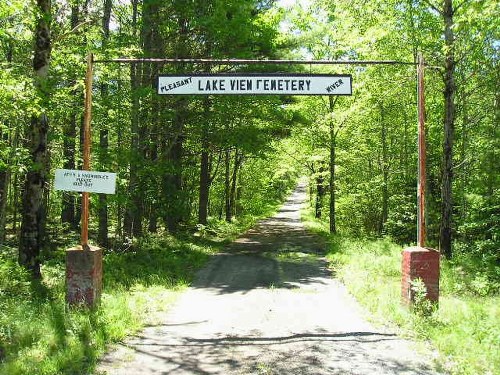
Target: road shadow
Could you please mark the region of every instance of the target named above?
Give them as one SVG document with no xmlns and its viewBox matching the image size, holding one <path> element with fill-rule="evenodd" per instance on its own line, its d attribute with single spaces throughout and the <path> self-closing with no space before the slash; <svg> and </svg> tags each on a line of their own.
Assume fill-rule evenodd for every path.
<svg viewBox="0 0 500 375">
<path fill-rule="evenodd" d="M 310 233 L 305 229 L 300 220 L 300 210 L 306 198 L 304 185 L 299 187 L 274 216 L 261 221 L 243 235 L 230 244 L 226 246 L 223 252 L 213 257 L 203 269 L 199 271 L 192 285 L 193 288 L 210 288 L 222 293 L 244 292 L 258 288 L 297 288 L 297 284 L 304 285 L 322 283 L 321 279 L 331 277 L 326 260 L 321 257 L 311 256 L 316 255 L 320 256 L 325 254 L 326 245 L 323 239 Z"/>
<path fill-rule="evenodd" d="M 317 375 L 328 374 L 404 374 L 408 373 L 424 375 L 435 374 L 428 365 L 394 360 L 389 361 L 383 356 L 374 356 L 370 349 L 374 345 L 379 345 L 383 342 L 390 342 L 397 339 L 395 335 L 372 332 L 320 333 L 312 332 L 276 337 L 259 336 L 253 337 L 223 336 L 212 338 L 200 338 L 184 337 L 175 343 L 159 340 L 157 335 L 150 336 L 146 335 L 138 336 L 130 342 L 121 344 L 121 349 L 142 358 L 144 373 L 148 373 L 148 363 L 154 364 L 156 369 L 155 374 L 302 374 L 313 374 Z M 336 346 L 335 351 L 327 350 L 328 342 Z M 360 363 L 358 370 L 353 372 L 353 363 Z"/>
</svg>

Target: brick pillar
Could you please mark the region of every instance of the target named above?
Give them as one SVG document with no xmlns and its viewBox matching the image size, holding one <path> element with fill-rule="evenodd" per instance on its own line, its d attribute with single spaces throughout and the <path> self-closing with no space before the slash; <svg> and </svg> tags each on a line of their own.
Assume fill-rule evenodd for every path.
<svg viewBox="0 0 500 375">
<path fill-rule="evenodd" d="M 426 287 L 427 291 L 427 299 L 437 304 L 439 300 L 439 285 L 440 263 L 440 253 L 434 249 L 419 247 L 404 248 L 402 255 L 402 302 L 409 305 L 414 301 L 414 293 L 411 289 L 411 281 L 420 278 Z"/>
<path fill-rule="evenodd" d="M 78 306 L 95 307 L 99 303 L 102 289 L 102 249 L 90 246 L 90 250 L 82 250 L 82 246 L 77 246 L 66 251 L 66 300 L 69 305 Z"/>
</svg>

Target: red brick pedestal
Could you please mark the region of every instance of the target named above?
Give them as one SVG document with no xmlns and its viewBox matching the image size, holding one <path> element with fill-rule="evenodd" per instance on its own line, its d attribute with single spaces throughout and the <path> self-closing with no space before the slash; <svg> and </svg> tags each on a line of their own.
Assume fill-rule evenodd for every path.
<svg viewBox="0 0 500 375">
<path fill-rule="evenodd" d="M 402 302 L 410 306 L 414 301 L 415 295 L 411 288 L 411 282 L 416 279 L 420 278 L 426 287 L 428 300 L 437 304 L 439 299 L 439 285 L 440 263 L 440 253 L 433 249 L 418 247 L 411 247 L 403 250 L 402 257 Z"/>
<path fill-rule="evenodd" d="M 102 250 L 96 247 L 92 247 L 88 250 L 82 250 L 82 246 L 77 246 L 66 251 L 66 300 L 69 305 L 78 306 L 94 307 L 99 303 L 102 289 Z"/>
</svg>

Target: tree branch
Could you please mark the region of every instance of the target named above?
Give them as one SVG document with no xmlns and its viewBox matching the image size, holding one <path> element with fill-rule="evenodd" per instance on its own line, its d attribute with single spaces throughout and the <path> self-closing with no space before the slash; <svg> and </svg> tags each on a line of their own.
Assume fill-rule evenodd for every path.
<svg viewBox="0 0 500 375">
<path fill-rule="evenodd" d="M 86 25 L 93 22 L 95 20 L 90 20 L 92 19 L 85 21 L 77 25 L 71 30 L 70 31 L 60 35 L 54 40 L 54 43 L 57 43 L 61 41 L 70 35 L 76 32 L 77 30 Z"/>
<path fill-rule="evenodd" d="M 443 12 L 433 4 L 432 4 L 430 0 L 424 0 L 422 1 L 435 11 L 439 13 L 442 17 L 443 13 Z"/>
</svg>

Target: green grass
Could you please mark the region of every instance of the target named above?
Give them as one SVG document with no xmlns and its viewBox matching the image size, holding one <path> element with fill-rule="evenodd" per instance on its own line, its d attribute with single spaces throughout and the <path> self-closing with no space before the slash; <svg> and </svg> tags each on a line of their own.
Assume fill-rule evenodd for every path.
<svg viewBox="0 0 500 375">
<path fill-rule="evenodd" d="M 401 305 L 401 252 L 403 248 L 387 239 L 357 239 L 329 235 L 327 226 L 323 223 L 315 221 L 309 213 L 305 213 L 303 218 L 311 230 L 326 237 L 330 243 L 329 251 L 327 257 L 334 272 L 361 304 L 370 312 L 370 316 L 375 322 L 399 327 L 401 333 L 424 342 L 429 342 L 439 353 L 436 363 L 437 368 L 451 374 L 500 374 L 500 300 L 494 280 L 490 279 L 485 283 L 485 274 L 469 271 L 476 268 L 472 267 L 470 258 L 458 257 L 452 263 L 442 259 L 441 272 L 441 291 L 439 308 L 427 317 L 414 313 Z"/>
<path fill-rule="evenodd" d="M 154 324 L 161 313 L 167 309 L 182 291 L 192 280 L 196 271 L 229 240 L 255 223 L 256 217 L 227 224 L 216 223 L 211 226 L 217 234 L 199 233 L 195 236 L 186 234 L 180 237 L 164 236 L 155 236 L 144 238 L 136 242 L 126 251 L 106 253 L 104 257 L 104 273 L 102 303 L 96 310 L 70 308 L 65 304 L 64 267 L 65 252 L 63 247 L 53 251 L 44 263 L 42 270 L 43 278 L 42 282 L 32 282 L 23 269 L 16 264 L 15 249 L 3 248 L 0 254 L 0 374 L 10 375 L 81 374 L 91 372 L 98 360 L 110 343 L 117 342 L 139 330 L 147 323 Z"/>
<path fill-rule="evenodd" d="M 200 239 L 195 241 L 181 240 L 170 237 L 151 237 L 141 241 L 126 253 L 107 253 L 104 258 L 104 287 L 101 305 L 96 310 L 71 309 L 65 304 L 64 275 L 63 250 L 43 266 L 44 280 L 40 283 L 33 283 L 15 263 L 10 256 L 3 254 L 2 259 L 0 301 L 0 345 L 2 361 L 0 365 L 0 374 L 80 374 L 90 371 L 109 343 L 116 342 L 141 329 L 146 322 L 154 323 L 158 313 L 168 307 L 191 280 L 196 270 L 202 266 L 213 252 L 217 251 L 219 244 Z"/>
</svg>

